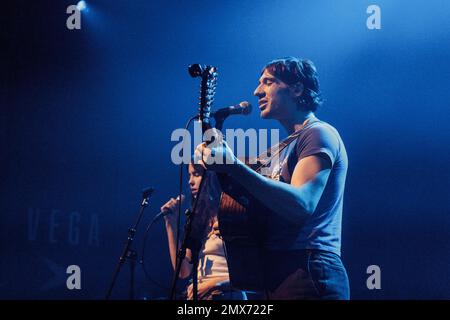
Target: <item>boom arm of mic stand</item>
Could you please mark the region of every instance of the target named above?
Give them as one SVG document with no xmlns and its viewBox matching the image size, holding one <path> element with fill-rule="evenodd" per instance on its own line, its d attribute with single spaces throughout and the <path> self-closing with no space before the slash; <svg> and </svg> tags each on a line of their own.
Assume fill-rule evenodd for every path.
<svg viewBox="0 0 450 320">
<path fill-rule="evenodd" d="M 215 122 L 215 128 L 220 131 L 222 130 L 223 125 L 225 118 L 226 117 L 218 116 L 214 116 Z"/>
</svg>

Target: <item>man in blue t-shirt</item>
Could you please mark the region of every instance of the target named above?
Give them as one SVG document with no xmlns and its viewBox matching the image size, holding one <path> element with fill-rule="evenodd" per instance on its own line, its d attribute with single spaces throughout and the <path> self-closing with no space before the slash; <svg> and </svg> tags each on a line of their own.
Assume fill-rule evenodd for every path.
<svg viewBox="0 0 450 320">
<path fill-rule="evenodd" d="M 273 276 L 267 282 L 267 299 L 349 299 L 349 287 L 347 274 L 340 258 L 341 246 L 341 227 L 343 200 L 348 161 L 345 147 L 339 134 L 335 128 L 317 118 L 315 112 L 322 102 L 316 68 L 311 61 L 290 57 L 272 61 L 264 67 L 254 94 L 259 98 L 259 106 L 261 118 L 278 120 L 290 136 L 294 134 L 296 139 L 283 150 L 278 161 L 270 166 L 272 170 L 267 177 L 253 171 L 236 158 L 226 143 L 211 149 L 201 144 L 197 150 L 204 162 L 209 163 L 208 157 L 217 158 L 221 152 L 226 159 L 233 158 L 232 164 L 208 164 L 206 168 L 219 172 L 227 173 L 272 212 L 268 217 L 268 236 L 265 242 L 267 253 L 264 266 Z"/>
</svg>

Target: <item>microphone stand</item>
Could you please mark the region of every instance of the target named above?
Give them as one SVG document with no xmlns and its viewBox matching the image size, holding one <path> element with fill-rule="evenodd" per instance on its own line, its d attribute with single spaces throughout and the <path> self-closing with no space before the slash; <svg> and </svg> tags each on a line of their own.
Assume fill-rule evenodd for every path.
<svg viewBox="0 0 450 320">
<path fill-rule="evenodd" d="M 142 193 L 142 200 L 138 217 L 134 225 L 128 229 L 128 236 L 126 241 L 121 255 L 118 262 L 106 295 L 106 300 L 109 300 L 116 282 L 118 276 L 123 265 L 126 261 L 130 261 L 130 284 L 129 299 L 134 301 L 134 282 L 135 268 L 137 257 L 136 251 L 132 249 L 132 243 L 133 243 L 137 228 L 143 216 L 144 210 L 148 206 L 150 197 L 154 190 L 153 188 L 145 188 Z"/>
<path fill-rule="evenodd" d="M 215 123 L 214 128 L 215 128 L 220 131 L 221 129 L 222 131 L 223 124 L 225 120 L 225 119 L 230 115 L 217 112 L 216 112 L 212 114 L 213 119 L 214 117 Z M 199 118 L 198 116 L 194 116 L 192 119 L 194 120 Z"/>
<path fill-rule="evenodd" d="M 218 114 L 214 114 L 213 116 L 215 120 L 215 128 L 220 131 L 221 130 L 222 130 L 224 120 L 226 119 L 226 116 L 221 115 L 217 113 Z"/>
<path fill-rule="evenodd" d="M 188 210 L 186 212 L 187 219 L 185 224 L 183 240 L 180 248 L 177 254 L 177 262 L 175 270 L 173 277 L 171 290 L 170 297 L 171 300 L 174 300 L 176 295 L 176 286 L 177 282 L 181 269 L 182 264 L 184 259 L 186 255 L 186 250 L 187 248 L 191 249 L 193 269 L 192 267 L 193 290 L 193 300 L 198 300 L 198 292 L 197 273 L 199 252 L 201 248 L 201 241 L 191 236 L 192 227 L 194 218 L 196 213 L 197 206 L 201 193 L 206 175 L 206 169 L 202 176 L 200 183 L 199 189 L 197 193 L 192 211 Z"/>
</svg>

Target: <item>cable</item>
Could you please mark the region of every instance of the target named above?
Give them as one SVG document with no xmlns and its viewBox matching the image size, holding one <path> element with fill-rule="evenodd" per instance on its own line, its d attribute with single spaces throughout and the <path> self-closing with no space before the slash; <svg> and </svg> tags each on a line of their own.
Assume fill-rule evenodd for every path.
<svg viewBox="0 0 450 320">
<path fill-rule="evenodd" d="M 152 278 L 145 265 L 145 249 L 147 240 L 150 233 L 149 232 L 152 226 L 158 219 L 158 218 L 162 216 L 158 214 L 152 220 L 147 227 L 146 231 L 145 231 L 142 250 L 141 256 L 141 260 L 139 262 L 142 266 L 145 275 L 148 281 L 149 281 L 160 288 L 164 290 L 169 290 L 169 288 L 168 288 Z"/>
</svg>

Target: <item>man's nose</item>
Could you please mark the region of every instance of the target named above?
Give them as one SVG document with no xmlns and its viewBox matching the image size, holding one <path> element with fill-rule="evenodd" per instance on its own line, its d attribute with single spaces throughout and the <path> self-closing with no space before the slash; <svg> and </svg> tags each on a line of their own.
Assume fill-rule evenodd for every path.
<svg viewBox="0 0 450 320">
<path fill-rule="evenodd" d="M 258 97 L 259 98 L 263 97 L 264 96 L 264 92 L 262 90 L 260 85 L 258 85 L 258 86 L 255 90 L 253 94 L 254 95 Z"/>
</svg>

